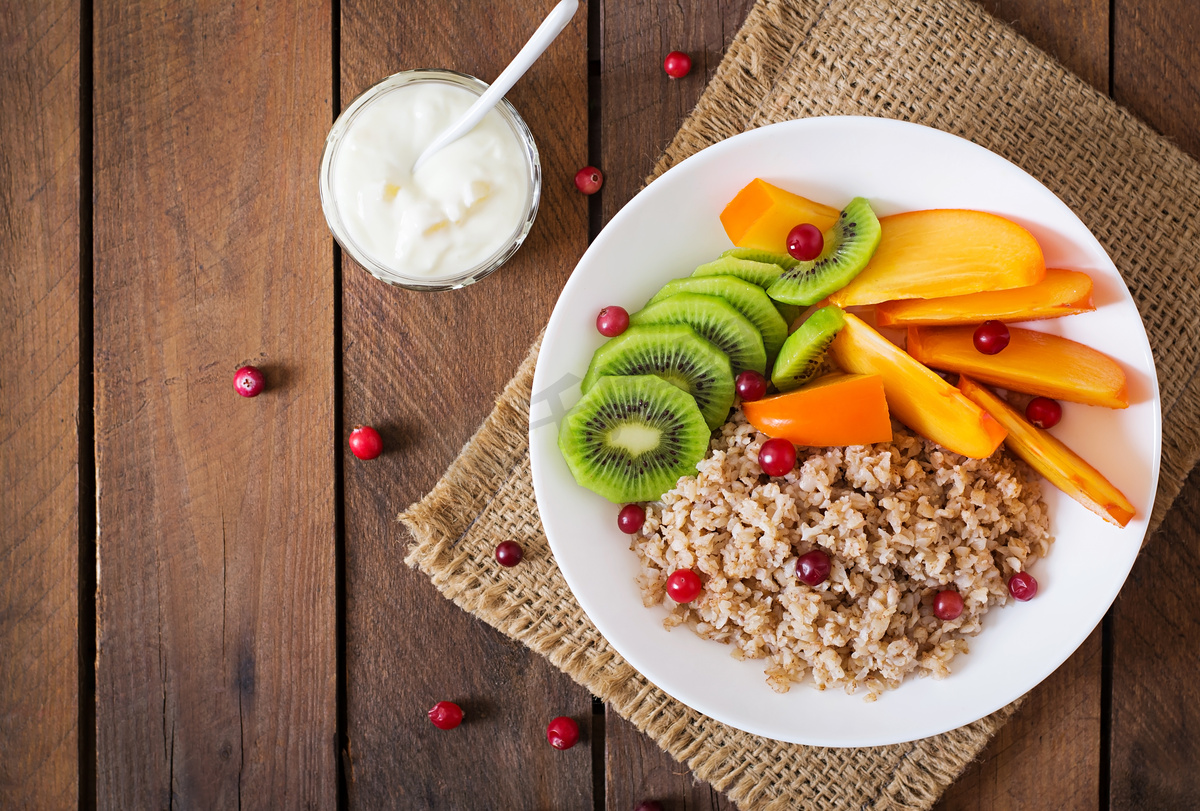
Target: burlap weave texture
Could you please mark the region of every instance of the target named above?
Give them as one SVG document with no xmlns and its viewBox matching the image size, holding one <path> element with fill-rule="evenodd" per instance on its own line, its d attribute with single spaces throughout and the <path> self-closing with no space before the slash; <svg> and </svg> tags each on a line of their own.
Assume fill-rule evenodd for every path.
<svg viewBox="0 0 1200 811">
<path fill-rule="evenodd" d="M 1200 211 L 1200 165 L 967 0 L 934 0 L 915 7 L 889 0 L 759 0 L 707 90 L 659 162 L 654 177 L 698 150 L 737 133 L 773 122 L 817 115 L 851 114 L 901 118 L 959 134 L 1016 162 L 1058 194 L 1085 222 L 1110 253 L 1133 293 L 1150 335 L 1161 387 L 1164 425 L 1162 472 L 1151 527 L 1158 525 L 1200 454 L 1200 382 L 1196 378 L 1200 305 L 1194 249 Z M 415 538 L 406 561 L 424 571 L 449 599 L 549 659 L 744 809 L 928 809 L 1015 709 L 1015 704 L 962 729 L 909 744 L 865 749 L 821 749 L 768 741 L 708 719 L 667 697 L 616 654 L 578 607 L 553 560 L 538 519 L 529 473 L 528 411 L 536 344 L 482 427 L 431 494 L 400 516 Z M 520 540 L 527 556 L 517 568 L 503 571 L 490 556 L 497 539 Z"/>
</svg>

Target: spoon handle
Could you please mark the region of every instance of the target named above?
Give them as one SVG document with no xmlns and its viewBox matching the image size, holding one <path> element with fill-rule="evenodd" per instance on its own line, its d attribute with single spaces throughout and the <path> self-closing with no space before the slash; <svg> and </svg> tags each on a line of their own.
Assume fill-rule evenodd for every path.
<svg viewBox="0 0 1200 811">
<path fill-rule="evenodd" d="M 435 139 L 418 158 L 413 167 L 414 174 L 428 158 L 441 149 L 471 131 L 527 71 L 568 24 L 578 8 L 578 0 L 561 0 L 545 19 L 512 61 L 479 97 L 459 120 Z"/>
</svg>

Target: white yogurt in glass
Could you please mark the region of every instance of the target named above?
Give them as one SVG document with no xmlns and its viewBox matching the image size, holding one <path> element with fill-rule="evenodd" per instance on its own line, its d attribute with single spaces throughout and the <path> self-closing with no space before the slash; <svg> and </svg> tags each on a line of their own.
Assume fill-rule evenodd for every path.
<svg viewBox="0 0 1200 811">
<path fill-rule="evenodd" d="M 418 289 L 443 289 L 465 285 L 497 269 L 523 241 L 536 213 L 540 187 L 540 169 L 536 148 L 527 127 L 507 101 L 502 101 L 472 131 L 434 155 L 414 174 L 411 166 L 428 145 L 463 114 L 487 85 L 463 74 L 430 70 L 399 73 L 362 94 L 339 118 L 328 137 L 321 173 L 321 200 L 334 237 L 365 268 L 383 280 Z"/>
</svg>

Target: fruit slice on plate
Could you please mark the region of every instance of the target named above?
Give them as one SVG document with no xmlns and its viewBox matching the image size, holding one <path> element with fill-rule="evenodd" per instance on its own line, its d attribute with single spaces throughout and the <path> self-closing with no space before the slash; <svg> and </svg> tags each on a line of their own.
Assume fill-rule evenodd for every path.
<svg viewBox="0 0 1200 811">
<path fill-rule="evenodd" d="M 1003 440 L 1006 432 L 997 421 L 959 391 L 852 314 L 845 314 L 846 325 L 831 344 L 830 350 L 839 366 L 846 371 L 859 374 L 876 374 L 882 377 L 888 406 L 892 415 L 914 431 L 952 451 L 973 458 L 985 458 L 991 455 Z"/>
<path fill-rule="evenodd" d="M 755 285 L 766 288 L 782 275 L 784 269 L 776 264 L 732 257 L 722 257 L 711 262 L 701 265 L 693 272 L 692 276 L 699 277 L 719 275 L 726 276 L 733 276 Z"/>
<path fill-rule="evenodd" d="M 838 210 L 787 191 L 757 177 L 741 190 L 725 208 L 719 217 L 733 245 L 745 248 L 758 248 L 766 251 L 785 252 L 787 235 L 797 224 L 810 223 L 823 232 L 830 228 L 839 216 Z"/>
<path fill-rule="evenodd" d="M 721 258 L 729 257 L 748 260 L 763 263 L 776 264 L 785 270 L 790 269 L 798 264 L 798 260 L 785 253 L 780 253 L 754 248 L 744 248 L 736 247 L 722 252 Z"/>
<path fill-rule="evenodd" d="M 565 416 L 559 432 L 558 443 L 566 463 L 577 483 L 616 503 L 656 500 L 676 483 L 680 477 L 695 472 L 695 466 L 707 452 L 710 431 L 694 399 L 684 391 L 656 376 L 602 377 Z"/>
<path fill-rule="evenodd" d="M 985 355 L 975 348 L 973 338 L 975 326 L 954 327 L 911 327 L 908 331 L 907 349 L 913 357 L 931 367 L 968 375 L 978 380 L 1015 391 L 1067 401 L 1114 408 L 1125 408 L 1129 405 L 1125 372 L 1112 358 L 1090 347 L 1062 337 L 1016 327 L 1009 327 L 1010 339 L 1006 348 L 994 355 Z"/>
<path fill-rule="evenodd" d="M 815 260 L 798 262 L 796 266 L 785 271 L 767 290 L 772 299 L 789 304 L 807 306 L 814 304 L 849 283 L 867 266 L 880 240 L 880 224 L 866 199 L 860 197 L 852 200 L 842 212 L 833 226 L 824 233 L 824 247 Z"/>
<path fill-rule="evenodd" d="M 734 380 L 728 356 L 687 326 L 677 324 L 669 325 L 632 327 L 603 345 L 595 354 L 580 386 L 585 395 L 601 377 L 651 374 L 670 382 L 694 397 L 709 427 L 715 429 L 727 420 L 735 395 Z"/>
<path fill-rule="evenodd" d="M 1035 238 L 1023 227 L 997 215 L 977 211 L 945 209 L 910 212 L 880 219 L 881 235 L 879 245 L 867 267 L 848 284 L 829 298 L 841 307 L 872 304 L 899 299 L 946 297 L 1029 286 L 1041 281 L 1045 273 L 1043 253 Z"/>
<path fill-rule="evenodd" d="M 963 375 L 958 384 L 963 394 L 983 408 L 1004 426 L 1008 432 L 1005 442 L 1014 453 L 1061 490 L 1109 522 L 1124 527 L 1136 515 L 1136 510 L 1126 497 L 1101 474 L 1046 430 L 1037 428 L 994 393 Z"/>
<path fill-rule="evenodd" d="M 760 400 L 742 403 L 742 409 L 747 419 L 756 429 L 769 436 L 787 439 L 794 444 L 821 447 L 870 444 L 891 441 L 893 434 L 881 376 L 838 373 L 822 377 L 796 390 Z"/>
<path fill-rule="evenodd" d="M 774 358 L 788 335 L 788 325 L 773 305 L 772 301 L 761 287 L 732 276 L 701 276 L 674 280 L 665 285 L 647 304 L 653 304 L 680 293 L 695 293 L 720 297 L 746 317 L 761 333 L 768 359 Z"/>
<path fill-rule="evenodd" d="M 844 325 L 845 321 L 842 311 L 835 306 L 827 306 L 817 310 L 794 332 L 785 341 L 772 369 L 771 380 L 779 391 L 784 392 L 798 388 L 814 376 L 819 368 L 829 344 Z"/>
<path fill-rule="evenodd" d="M 885 327 L 974 325 L 989 320 L 998 320 L 1006 322 L 1048 319 L 1094 311 L 1092 280 L 1087 274 L 1072 270 L 1048 268 L 1042 282 L 1025 287 L 930 299 L 913 299 L 884 302 L 875 307 L 877 324 Z"/>
<path fill-rule="evenodd" d="M 630 316 L 631 326 L 663 324 L 685 324 L 728 355 L 734 376 L 748 369 L 765 374 L 766 354 L 762 336 L 749 320 L 721 298 L 714 296 L 690 293 L 680 293 L 646 307 Z"/>
</svg>

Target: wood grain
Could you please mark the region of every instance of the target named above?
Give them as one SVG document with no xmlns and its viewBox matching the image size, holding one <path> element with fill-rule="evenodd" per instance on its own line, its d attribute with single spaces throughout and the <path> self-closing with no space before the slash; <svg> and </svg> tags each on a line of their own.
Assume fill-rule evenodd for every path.
<svg viewBox="0 0 1200 811">
<path fill-rule="evenodd" d="M 936 807 L 938 811 L 1025 808 L 1087 809 L 1096 807 L 1101 795 L 1100 780 L 1102 693 L 1102 635 L 1098 628 L 1054 674 L 1032 691 L 1022 708 L 948 791 Z M 982 5 L 1104 93 L 1108 91 L 1108 38 L 1109 10 L 1107 0 L 1066 0 L 1052 4 L 1028 0 L 983 0 Z"/>
<path fill-rule="evenodd" d="M 95 333 L 98 544 L 97 785 L 99 808 L 332 808 L 336 806 L 335 473 L 332 245 L 317 203 L 315 168 L 331 114 L 331 20 L 328 5 L 318 0 L 249 4 L 100 0 L 95 7 Z M 231 389 L 234 370 L 249 361 L 265 369 L 269 389 L 255 400 L 242 399 Z"/>
<path fill-rule="evenodd" d="M 1194 766 L 1200 761 L 1200 689 L 1195 678 L 1200 624 L 1196 610 L 1200 595 L 1200 474 L 1193 473 L 1161 528 L 1144 549 L 1114 607 L 1110 786 L 1110 807 L 1117 811 L 1151 808 L 1193 808 L 1200 800 L 1200 778 Z M 1200 34 L 1200 7 L 1189 0 L 1152 0 L 1136 3 L 1117 0 L 1114 4 L 1114 97 L 1195 156 L 1200 158 L 1200 57 L 1194 45 Z"/>
<path fill-rule="evenodd" d="M 543 196 L 536 223 L 520 253 L 490 278 L 457 292 L 419 293 L 388 287 L 346 259 L 343 272 L 344 416 L 346 427 L 365 421 L 381 428 L 387 451 L 374 462 L 345 459 L 348 715 L 352 808 L 593 809 L 589 694 L 544 660 L 458 609 L 402 561 L 409 538 L 394 520 L 399 511 L 428 491 L 481 422 L 551 312 L 554 300 L 587 243 L 587 201 L 573 189 L 573 175 L 587 160 L 586 14 L 583 10 L 508 96 L 536 136 L 543 168 Z M 344 103 L 389 73 L 408 68 L 445 67 L 492 80 L 553 6 L 553 0 L 489 7 L 467 2 L 344 0 L 341 7 L 341 93 Z M 558 714 L 578 719 L 585 739 L 570 751 L 557 752 L 545 742 L 545 723 Z M 467 712 L 463 726 L 447 733 L 431 726 L 424 711 L 441 699 L 458 701 Z"/>
<path fill-rule="evenodd" d="M 0 808 L 67 808 L 78 804 L 78 681 L 79 441 L 76 424 L 79 402 L 79 170 L 79 9 L 72 0 L 49 0 L 44 3 L 0 3 L 0 171 L 0 483 L 0 676 Z"/>
<path fill-rule="evenodd" d="M 602 221 L 606 224 L 639 190 L 655 162 L 695 104 L 753 4 L 752 0 L 730 0 L 682 5 L 664 0 L 606 1 L 601 5 L 600 92 L 600 167 L 605 173 L 605 185 L 600 194 Z M 658 799 L 670 811 L 715 811 L 733 806 L 706 783 L 696 781 L 689 771 L 610 709 L 606 716 L 605 801 L 609 811 L 625 811 L 645 799 Z M 663 71 L 662 60 L 672 50 L 685 51 L 694 62 L 689 76 L 673 81 Z"/>
</svg>

